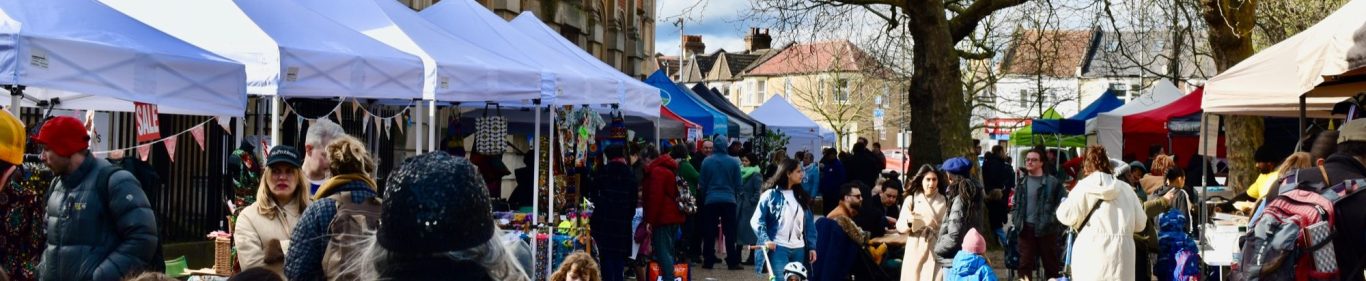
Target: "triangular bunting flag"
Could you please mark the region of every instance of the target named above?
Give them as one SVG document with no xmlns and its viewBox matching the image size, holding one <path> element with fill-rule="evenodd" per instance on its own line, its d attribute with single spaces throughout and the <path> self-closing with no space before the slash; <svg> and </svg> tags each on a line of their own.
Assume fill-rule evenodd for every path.
<svg viewBox="0 0 1366 281">
<path fill-rule="evenodd" d="M 222 127 L 224 131 L 229 133 L 230 135 L 234 132 L 229 126 L 231 119 L 231 117 L 227 116 L 220 116 L 215 118 L 218 124 Z"/>
<path fill-rule="evenodd" d="M 206 150 L 204 142 L 204 129 L 203 125 L 200 125 L 190 129 L 190 133 L 194 139 L 201 151 Z"/>
<path fill-rule="evenodd" d="M 404 115 L 399 115 L 399 117 L 396 117 L 395 119 L 396 126 L 401 134 L 405 132 L 405 127 L 404 120 L 403 116 L 406 116 Z"/>
<path fill-rule="evenodd" d="M 175 157 L 177 142 L 177 137 L 175 136 L 169 137 L 171 138 L 164 139 L 163 144 L 166 150 L 168 155 L 172 162 L 175 162 Z"/>
<path fill-rule="evenodd" d="M 381 123 L 380 120 L 374 120 L 374 122 L 373 122 L 376 128 L 376 133 L 382 133 L 383 129 L 382 121 Z"/>
<path fill-rule="evenodd" d="M 144 161 L 148 161 L 149 153 L 150 155 L 151 144 L 146 144 L 136 147 L 136 148 L 140 159 Z"/>
<path fill-rule="evenodd" d="M 360 108 L 360 104 L 357 99 L 352 99 L 350 103 L 351 105 L 352 112 L 350 113 L 355 114 Z"/>
<path fill-rule="evenodd" d="M 287 116 L 291 114 L 292 112 L 292 107 L 286 106 L 284 107 L 283 108 L 282 115 L 280 116 Z"/>
<path fill-rule="evenodd" d="M 363 117 L 362 116 L 363 121 L 363 125 L 369 126 L 371 119 L 371 115 L 362 113 Z"/>
<path fill-rule="evenodd" d="M 390 134 L 390 130 L 392 123 L 391 124 L 391 119 L 385 118 L 386 119 L 382 119 L 383 127 L 383 135 L 386 139 L 388 138 Z"/>
<path fill-rule="evenodd" d="M 339 106 L 333 110 L 334 115 L 335 114 L 337 123 L 341 123 L 342 121 L 342 113 L 340 109 L 340 106 Z"/>
</svg>

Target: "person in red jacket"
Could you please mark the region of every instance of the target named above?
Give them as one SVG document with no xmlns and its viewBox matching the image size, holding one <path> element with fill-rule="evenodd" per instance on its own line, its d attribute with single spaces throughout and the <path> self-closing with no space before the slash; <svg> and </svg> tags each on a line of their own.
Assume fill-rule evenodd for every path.
<svg viewBox="0 0 1366 281">
<path fill-rule="evenodd" d="M 680 165 L 669 155 L 659 155 L 658 151 L 652 148 L 648 148 L 644 153 L 646 157 L 656 159 L 646 166 L 644 179 L 641 183 L 643 189 L 645 222 L 649 224 L 652 229 L 652 246 L 654 258 L 659 265 L 661 280 L 674 280 L 674 251 L 675 235 L 678 231 L 680 225 L 684 223 L 686 219 L 685 214 L 679 210 L 677 200 L 679 193 L 676 181 L 676 171 Z"/>
</svg>

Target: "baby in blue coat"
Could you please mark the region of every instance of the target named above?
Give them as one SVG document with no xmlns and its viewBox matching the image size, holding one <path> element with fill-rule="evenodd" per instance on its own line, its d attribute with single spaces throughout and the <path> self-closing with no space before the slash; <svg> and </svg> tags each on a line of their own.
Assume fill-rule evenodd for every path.
<svg viewBox="0 0 1366 281">
<path fill-rule="evenodd" d="M 983 256 L 986 250 L 985 238 L 974 228 L 969 231 L 965 237 L 962 245 L 962 249 L 956 254 L 950 271 L 945 274 L 944 281 L 994 281 L 998 279 L 993 270 L 987 262 L 985 257 Z"/>
</svg>

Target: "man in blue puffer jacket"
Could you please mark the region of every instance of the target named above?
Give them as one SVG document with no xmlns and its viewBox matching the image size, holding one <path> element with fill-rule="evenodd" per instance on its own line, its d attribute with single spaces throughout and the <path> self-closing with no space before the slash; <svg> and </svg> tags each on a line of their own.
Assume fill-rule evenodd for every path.
<svg viewBox="0 0 1366 281">
<path fill-rule="evenodd" d="M 94 157 L 88 149 L 89 137 L 80 121 L 74 118 L 63 116 L 46 121 L 33 142 L 44 145 L 42 156 L 45 165 L 59 177 L 50 188 L 46 209 L 47 231 L 46 247 L 38 271 L 40 280 L 119 280 L 126 275 L 144 270 L 152 263 L 158 243 L 156 220 L 147 198 L 136 178 L 127 171 L 115 171 L 108 161 Z M 102 173 L 108 177 L 101 180 Z"/>
<path fill-rule="evenodd" d="M 728 254 L 726 260 L 729 269 L 736 270 L 741 269 L 738 251 L 736 246 L 737 200 L 736 196 L 741 185 L 741 172 L 740 161 L 728 153 L 729 141 L 723 136 L 718 136 L 714 141 L 714 147 L 713 154 L 709 156 L 703 161 L 699 181 L 699 188 L 705 195 L 700 221 L 703 232 L 704 246 L 703 250 L 704 268 L 711 269 L 718 260 L 715 254 L 717 235 L 717 225 L 720 224 L 725 237 L 725 249 Z"/>
</svg>

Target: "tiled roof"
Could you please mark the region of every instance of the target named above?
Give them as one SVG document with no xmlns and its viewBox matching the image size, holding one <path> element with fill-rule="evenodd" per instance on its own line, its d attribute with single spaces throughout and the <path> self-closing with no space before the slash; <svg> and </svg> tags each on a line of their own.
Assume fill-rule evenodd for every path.
<svg viewBox="0 0 1366 281">
<path fill-rule="evenodd" d="M 1002 68 L 1005 74 L 1030 75 L 1040 74 L 1057 77 L 1072 77 L 1077 75 L 1078 70 L 1088 58 L 1088 51 L 1092 43 L 1094 32 L 1087 30 L 1051 30 L 1043 31 L 1030 29 L 1019 32 L 1016 37 Z"/>
<path fill-rule="evenodd" d="M 1093 48 L 1091 56 L 1082 71 L 1083 77 L 1110 77 L 1121 76 L 1132 77 L 1167 72 L 1166 68 L 1172 61 L 1173 44 L 1171 44 L 1171 33 L 1163 31 L 1143 32 L 1102 32 L 1096 33 L 1099 38 Z M 1196 56 L 1192 50 L 1200 50 L 1200 53 L 1208 53 L 1208 40 L 1202 36 L 1197 36 L 1193 45 L 1187 37 L 1179 56 L 1181 65 L 1181 76 L 1204 78 L 1213 76 L 1216 72 L 1212 58 L 1208 56 Z M 1145 74 L 1144 65 L 1148 68 Z"/>
<path fill-rule="evenodd" d="M 771 58 L 761 63 L 748 72 L 747 75 L 776 75 L 810 73 L 829 71 L 847 71 L 858 72 L 873 71 L 881 69 L 876 60 L 871 56 L 847 40 L 792 45 L 779 52 Z"/>
</svg>

